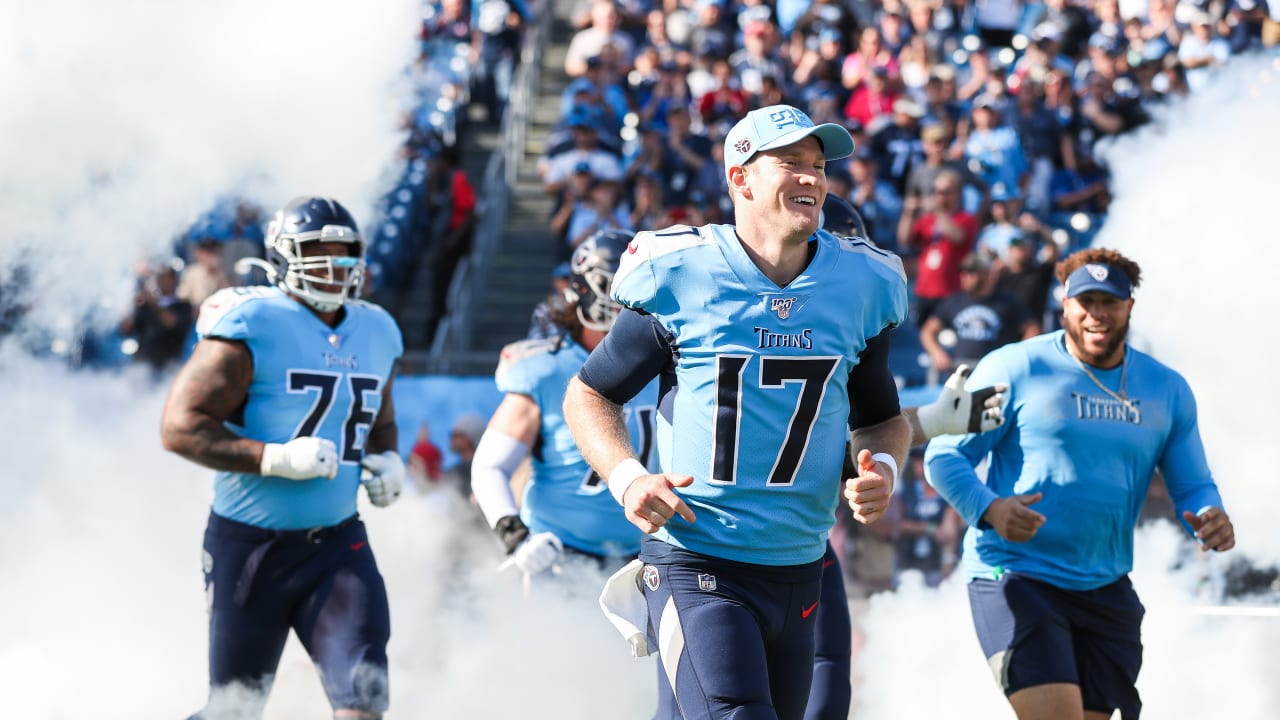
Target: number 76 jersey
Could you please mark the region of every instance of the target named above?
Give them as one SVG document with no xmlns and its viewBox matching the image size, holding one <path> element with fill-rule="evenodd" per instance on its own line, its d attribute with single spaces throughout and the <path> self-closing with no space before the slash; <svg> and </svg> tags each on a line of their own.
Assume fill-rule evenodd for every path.
<svg viewBox="0 0 1280 720">
<path fill-rule="evenodd" d="M 355 513 L 365 442 L 382 405 L 382 394 L 403 351 L 402 335 L 391 316 L 378 306 L 356 300 L 345 302 L 343 320 L 332 329 L 304 306 L 273 286 L 222 289 L 203 303 L 196 327 L 200 339 L 216 338 L 243 343 L 253 356 L 253 374 L 246 402 L 227 426 L 238 435 L 269 443 L 284 443 L 303 435 L 330 439 L 338 449 L 339 469 L 336 478 L 299 481 L 244 473 L 217 472 L 212 511 L 229 519 L 271 529 L 298 529 L 334 525 Z"/>
<path fill-rule="evenodd" d="M 659 539 L 693 551 L 732 560 L 767 565 L 796 565 L 820 559 L 836 508 L 850 417 L 849 378 L 869 340 L 903 321 L 907 304 L 905 279 L 899 258 L 860 241 L 819 231 L 814 238 L 809 266 L 786 287 L 779 287 L 759 270 L 743 248 L 732 225 L 711 225 L 698 228 L 678 226 L 663 231 L 639 233 L 624 255 L 611 292 L 620 304 L 652 315 L 667 333 L 675 359 L 675 397 L 664 396 L 658 423 L 659 461 L 664 471 L 693 476 L 694 484 L 679 491 L 698 517 L 693 524 L 676 517 L 656 534 Z"/>
</svg>

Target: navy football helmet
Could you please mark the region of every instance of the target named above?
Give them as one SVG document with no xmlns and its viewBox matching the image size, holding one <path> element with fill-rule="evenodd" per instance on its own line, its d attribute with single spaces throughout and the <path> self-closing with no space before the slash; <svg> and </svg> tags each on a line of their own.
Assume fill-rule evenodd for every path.
<svg viewBox="0 0 1280 720">
<path fill-rule="evenodd" d="M 864 222 L 860 214 L 850 202 L 839 196 L 828 193 L 820 215 L 820 227 L 836 235 L 843 237 L 856 237 L 869 240 Z"/>
<path fill-rule="evenodd" d="M 569 286 L 565 291 L 566 299 L 577 304 L 577 313 L 579 320 L 585 328 L 608 332 L 622 307 L 610 297 L 611 285 L 621 259 L 633 237 L 632 233 L 614 229 L 597 231 L 575 249 L 570 262 Z"/>
<path fill-rule="evenodd" d="M 266 260 L 270 264 L 273 275 L 272 280 L 280 287 L 320 312 L 332 312 L 340 308 L 347 298 L 358 296 L 365 272 L 365 243 L 351 214 L 337 201 L 325 198 L 303 196 L 292 200 L 275 213 L 268 226 L 264 240 Z M 304 254 L 305 244 L 312 242 L 340 242 L 348 245 L 348 253 L 342 256 Z"/>
</svg>

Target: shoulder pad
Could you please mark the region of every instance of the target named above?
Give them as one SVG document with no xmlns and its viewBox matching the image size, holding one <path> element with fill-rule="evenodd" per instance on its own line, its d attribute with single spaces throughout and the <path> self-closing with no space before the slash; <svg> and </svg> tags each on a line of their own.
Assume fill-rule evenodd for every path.
<svg viewBox="0 0 1280 720">
<path fill-rule="evenodd" d="M 558 336 L 548 338 L 528 339 L 513 342 L 503 347 L 495 373 L 495 377 L 499 379 L 512 368 L 532 358 L 557 352 L 563 344 L 563 338 Z"/>
<path fill-rule="evenodd" d="M 208 334 L 219 321 L 236 310 L 256 301 L 274 296 L 277 291 L 271 286 L 246 286 L 226 288 L 217 291 L 202 303 L 198 317 L 196 331 L 202 337 Z"/>
</svg>

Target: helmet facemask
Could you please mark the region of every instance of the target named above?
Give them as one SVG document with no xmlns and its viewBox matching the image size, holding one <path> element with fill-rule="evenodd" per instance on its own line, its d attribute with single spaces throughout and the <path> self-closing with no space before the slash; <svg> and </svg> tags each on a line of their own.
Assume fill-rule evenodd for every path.
<svg viewBox="0 0 1280 720">
<path fill-rule="evenodd" d="M 348 298 L 358 297 L 365 273 L 364 245 L 356 229 L 341 225 L 325 225 L 320 230 L 293 234 L 278 234 L 272 239 L 268 230 L 268 257 L 276 271 L 276 282 L 283 289 L 319 312 L 332 312 L 338 310 Z M 314 242 L 342 242 L 354 252 L 344 256 L 332 255 L 303 255 L 305 244 Z"/>
</svg>

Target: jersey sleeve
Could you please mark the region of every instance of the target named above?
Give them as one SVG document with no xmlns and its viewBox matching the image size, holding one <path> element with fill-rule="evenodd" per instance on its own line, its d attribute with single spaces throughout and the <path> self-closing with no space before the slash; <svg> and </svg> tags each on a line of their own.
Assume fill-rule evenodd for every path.
<svg viewBox="0 0 1280 720">
<path fill-rule="evenodd" d="M 1158 461 L 1158 465 L 1176 509 L 1176 515 L 1187 529 L 1191 530 L 1181 518 L 1183 510 L 1196 514 L 1208 507 L 1223 507 L 1222 500 L 1210 471 L 1198 427 L 1197 408 L 1194 396 L 1189 386 L 1181 376 L 1174 373 L 1175 379 L 1172 424 L 1169 437 Z"/>
<path fill-rule="evenodd" d="M 999 495 L 977 475 L 975 468 L 984 457 L 1006 437 L 1018 421 L 1013 415 L 1016 411 L 1018 385 L 1010 380 L 1012 374 L 1009 369 L 1009 352 L 1007 348 L 988 355 L 979 362 L 965 384 L 967 391 L 1003 382 L 1010 387 L 1006 408 L 1006 420 L 1001 426 L 983 433 L 963 435 L 940 435 L 929 441 L 925 455 L 925 479 L 935 487 L 945 500 L 955 508 L 968 525 L 990 530 L 990 525 L 982 520 L 982 514 Z"/>
<path fill-rule="evenodd" d="M 642 390 L 672 362 L 673 354 L 671 338 L 653 316 L 625 308 L 608 334 L 589 356 L 579 372 L 579 379 L 602 396 L 618 405 L 624 404 Z"/>
<path fill-rule="evenodd" d="M 690 246 L 707 242 L 697 228 L 685 226 L 675 226 L 659 231 L 648 231 L 637 233 L 620 259 L 619 268 L 614 277 L 611 293 L 614 300 L 626 307 L 653 313 L 662 312 L 664 301 L 671 299 L 671 293 L 659 279 L 659 275 L 668 264 L 678 262 L 675 258 L 680 251 Z"/>
</svg>

